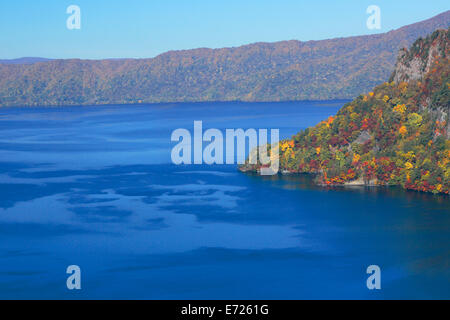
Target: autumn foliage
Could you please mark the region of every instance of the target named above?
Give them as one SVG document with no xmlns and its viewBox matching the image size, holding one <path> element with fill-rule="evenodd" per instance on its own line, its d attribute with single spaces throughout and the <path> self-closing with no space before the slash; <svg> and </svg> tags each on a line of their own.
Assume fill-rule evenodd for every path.
<svg viewBox="0 0 450 320">
<path fill-rule="evenodd" d="M 450 94 L 449 31 L 439 31 L 426 39 L 417 41 L 414 46 L 429 46 L 438 41 L 444 42 L 434 47 L 441 48 L 439 56 L 434 57 L 433 68 L 419 80 L 398 83 L 386 82 L 378 86 L 368 93 L 360 96 L 353 101 L 344 105 L 337 115 L 299 133 L 290 139 L 281 142 L 280 163 L 282 170 L 294 173 L 316 173 L 319 184 L 326 185 L 339 185 L 351 182 L 355 183 L 375 185 L 400 185 L 408 189 L 428 192 L 448 194 L 450 189 L 450 157 L 449 122 Z"/>
</svg>

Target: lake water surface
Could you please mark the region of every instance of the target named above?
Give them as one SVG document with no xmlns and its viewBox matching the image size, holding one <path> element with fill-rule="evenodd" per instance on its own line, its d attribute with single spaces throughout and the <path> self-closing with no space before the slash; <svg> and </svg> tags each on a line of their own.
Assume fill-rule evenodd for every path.
<svg viewBox="0 0 450 320">
<path fill-rule="evenodd" d="M 448 197 L 405 191 L 399 188 L 367 188 L 361 187 L 326 189 L 315 186 L 308 175 L 263 177 L 239 173 L 235 165 L 174 165 L 170 163 L 171 132 L 179 127 L 193 131 L 193 120 L 202 120 L 204 128 L 279 128 L 281 138 L 285 138 L 336 113 L 345 101 L 322 102 L 164 104 L 157 105 L 48 108 L 0 108 L 0 298 L 77 299 L 405 299 L 450 299 L 450 213 Z M 80 265 L 82 272 L 82 291 L 69 291 L 66 287 L 68 265 Z M 381 290 L 368 290 L 366 268 L 374 264 L 381 267 Z"/>
</svg>

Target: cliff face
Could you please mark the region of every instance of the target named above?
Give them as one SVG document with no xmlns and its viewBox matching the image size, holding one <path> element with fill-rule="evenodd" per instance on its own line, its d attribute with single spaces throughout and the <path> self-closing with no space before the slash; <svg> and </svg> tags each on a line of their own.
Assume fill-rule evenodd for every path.
<svg viewBox="0 0 450 320">
<path fill-rule="evenodd" d="M 371 91 L 346 104 L 335 116 L 325 120 L 313 127 L 300 132 L 291 139 L 280 142 L 280 165 L 282 172 L 293 172 L 318 173 L 317 182 L 324 185 L 361 184 L 370 185 L 400 185 L 408 189 L 437 193 L 448 194 L 450 190 L 450 150 L 449 129 L 450 85 L 450 66 L 449 57 L 450 29 L 436 31 L 427 38 L 417 40 L 409 50 L 402 50 L 390 81 L 377 86 Z M 260 166 L 246 164 L 242 168 L 246 170 L 259 170 Z"/>
<path fill-rule="evenodd" d="M 391 80 L 397 83 L 404 82 L 419 81 L 424 79 L 442 59 L 448 59 L 449 45 L 449 39 L 450 35 L 448 31 L 446 32 L 443 31 L 439 32 L 435 32 L 430 36 L 424 39 L 421 38 L 416 41 L 409 50 L 405 49 L 401 49 L 397 61 L 394 72 L 391 76 Z M 422 107 L 432 109 L 439 121 L 444 121 L 450 113 L 450 105 L 447 103 L 438 103 L 434 97 L 430 95 L 422 102 Z M 446 124 L 445 137 L 450 138 L 450 123 Z M 426 81 L 432 81 L 429 77 Z M 445 80 L 444 85 L 448 82 Z"/>
<path fill-rule="evenodd" d="M 422 79 L 431 69 L 436 60 L 445 56 L 448 49 L 448 42 L 447 40 L 448 34 L 444 32 L 434 32 L 431 36 L 424 39 L 421 38 L 416 41 L 409 50 L 404 48 L 400 50 L 395 67 L 395 69 L 391 77 L 391 81 L 398 83 L 405 81 L 413 81 Z"/>
<path fill-rule="evenodd" d="M 59 105 L 71 105 L 198 101 L 279 101 L 294 100 L 352 98 L 370 89 L 387 78 L 393 70 L 397 52 L 402 47 L 408 46 L 420 36 L 425 36 L 438 28 L 447 28 L 450 23 L 450 10 L 433 18 L 382 34 L 304 42 L 295 40 L 272 43 L 256 43 L 239 47 L 215 49 L 199 49 L 167 52 L 151 59 L 98 60 L 58 60 L 28 64 L 0 64 L 0 106 Z"/>
</svg>

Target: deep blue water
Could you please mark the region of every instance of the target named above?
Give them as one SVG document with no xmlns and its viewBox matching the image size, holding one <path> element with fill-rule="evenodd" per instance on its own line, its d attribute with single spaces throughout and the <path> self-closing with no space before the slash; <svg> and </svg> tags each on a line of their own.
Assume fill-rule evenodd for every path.
<svg viewBox="0 0 450 320">
<path fill-rule="evenodd" d="M 387 299 L 450 299 L 450 214 L 448 197 L 404 191 L 399 188 L 367 188 L 361 187 L 326 189 L 313 185 L 310 175 L 259 177 L 238 172 L 235 165 L 191 165 L 177 166 L 170 164 L 171 132 L 177 128 L 193 129 L 193 120 L 202 120 L 205 128 L 279 128 L 283 139 L 332 115 L 343 105 L 343 101 L 324 102 L 266 103 L 167 104 L 144 106 L 69 107 L 63 108 L 0 108 L 0 298 L 129 299 Z M 82 269 L 82 291 L 69 291 L 66 287 L 66 268 L 74 263 Z M 371 291 L 366 288 L 366 267 L 373 264 L 381 267 L 381 290 Z"/>
</svg>

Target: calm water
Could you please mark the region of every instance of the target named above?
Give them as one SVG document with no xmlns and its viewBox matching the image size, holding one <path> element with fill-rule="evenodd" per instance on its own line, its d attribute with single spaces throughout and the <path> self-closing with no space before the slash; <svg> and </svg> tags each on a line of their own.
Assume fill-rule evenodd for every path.
<svg viewBox="0 0 450 320">
<path fill-rule="evenodd" d="M 287 137 L 335 113 L 344 101 L 258 104 L 228 103 L 206 104 L 174 104 L 145 106 L 9 109 L 0 109 L 0 298 L 46 298 L 177 299 L 271 299 L 330 298 L 339 299 L 450 298 L 450 213 L 448 196 L 438 196 L 404 191 L 398 188 L 352 188 L 324 189 L 314 186 L 309 176 L 261 177 L 238 173 L 235 166 L 175 166 L 170 164 L 170 133 L 177 128 L 193 129 L 193 120 L 202 120 L 205 128 L 279 128 L 281 137 Z M 82 291 L 75 292 L 66 290 L 66 267 L 73 264 L 82 268 Z M 366 287 L 366 267 L 373 264 L 381 266 L 382 290 L 370 292 Z"/>
</svg>

